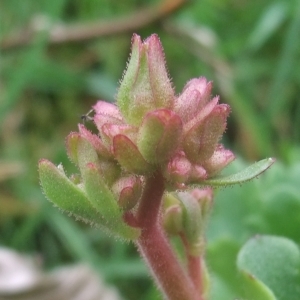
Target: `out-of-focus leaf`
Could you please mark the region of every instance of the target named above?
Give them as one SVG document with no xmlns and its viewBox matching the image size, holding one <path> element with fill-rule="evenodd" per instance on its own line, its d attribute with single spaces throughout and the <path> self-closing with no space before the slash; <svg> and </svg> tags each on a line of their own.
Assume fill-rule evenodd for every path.
<svg viewBox="0 0 300 300">
<path fill-rule="evenodd" d="M 248 241 L 239 252 L 237 263 L 238 268 L 244 276 L 244 285 L 247 295 L 262 295 L 254 299 L 271 300 L 271 299 L 284 300 L 300 300 L 300 251 L 296 244 L 287 238 L 271 236 L 256 236 Z"/>
<path fill-rule="evenodd" d="M 277 234 L 291 238 L 296 241 L 300 242 L 300 236 L 299 232 L 300 224 L 300 194 L 299 187 L 290 185 L 289 186 L 287 182 L 282 184 L 278 183 L 263 197 L 262 208 L 262 212 L 264 216 L 268 223 L 270 233 Z"/>
<path fill-rule="evenodd" d="M 288 6 L 287 2 L 279 1 L 281 2 L 276 2 L 271 4 L 271 6 L 267 7 L 264 12 L 250 36 L 248 42 L 248 46 L 252 51 L 256 51 L 273 35 L 283 22 L 287 18 Z"/>
<path fill-rule="evenodd" d="M 16 177 L 24 171 L 24 164 L 20 162 L 7 162 L 1 161 L 0 164 L 0 182 L 10 178 Z"/>
</svg>

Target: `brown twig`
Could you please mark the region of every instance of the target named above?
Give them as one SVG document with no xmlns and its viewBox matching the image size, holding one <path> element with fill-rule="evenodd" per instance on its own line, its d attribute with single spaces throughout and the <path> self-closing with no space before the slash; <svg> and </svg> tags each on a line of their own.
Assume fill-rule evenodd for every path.
<svg viewBox="0 0 300 300">
<path fill-rule="evenodd" d="M 187 3 L 187 0 L 166 0 L 156 6 L 137 11 L 131 15 L 116 20 L 104 21 L 100 21 L 88 24 L 60 25 L 49 25 L 46 19 L 40 19 L 27 29 L 15 35 L 9 36 L 3 39 L 0 43 L 0 50 L 7 50 L 24 46 L 29 44 L 34 40 L 35 36 L 41 32 L 48 32 L 48 43 L 51 44 L 76 43 L 102 37 L 128 32 L 132 32 L 164 18 L 180 8 Z"/>
</svg>

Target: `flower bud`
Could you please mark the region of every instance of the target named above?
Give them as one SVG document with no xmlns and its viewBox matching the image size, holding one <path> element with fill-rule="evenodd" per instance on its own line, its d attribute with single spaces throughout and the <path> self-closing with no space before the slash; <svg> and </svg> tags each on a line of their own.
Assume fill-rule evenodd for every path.
<svg viewBox="0 0 300 300">
<path fill-rule="evenodd" d="M 212 82 L 207 82 L 206 78 L 200 77 L 201 78 L 196 78 L 189 81 L 184 88 L 182 94 L 176 99 L 175 104 L 174 111 L 178 113 L 184 122 L 188 121 L 195 117 L 198 112 L 206 105 L 209 100 L 212 87 Z"/>
<path fill-rule="evenodd" d="M 182 208 L 178 203 L 167 208 L 163 215 L 163 224 L 164 228 L 168 234 L 175 235 L 179 235 L 183 228 L 182 221 Z"/>
<path fill-rule="evenodd" d="M 126 177 L 123 177 L 118 180 L 112 187 L 113 192 L 115 196 L 118 200 L 118 204 L 120 208 L 121 207 L 123 211 L 127 211 L 131 209 L 136 205 L 142 194 L 143 186 L 142 187 L 142 182 L 140 178 L 135 176 L 130 176 Z"/>
<path fill-rule="evenodd" d="M 195 164 L 193 165 L 191 170 L 189 179 L 189 183 L 200 183 L 207 178 L 207 171 L 204 167 L 200 165 Z"/>
<path fill-rule="evenodd" d="M 92 145 L 96 151 L 99 157 L 101 157 L 105 159 L 112 159 L 113 157 L 111 153 L 109 151 L 104 145 L 101 139 L 96 134 L 92 134 L 89 130 L 87 130 L 83 124 L 79 124 L 78 126 L 80 135 L 89 141 Z"/>
<path fill-rule="evenodd" d="M 226 127 L 226 119 L 229 113 L 229 106 L 224 104 L 216 105 L 209 115 L 205 119 L 198 122 L 185 134 L 184 141 L 184 149 L 189 160 L 196 163 L 200 164 L 211 157 L 220 138 Z"/>
<path fill-rule="evenodd" d="M 153 169 L 153 165 L 149 164 L 144 158 L 141 154 L 137 147 L 127 136 L 121 134 L 117 134 L 113 139 L 113 152 L 115 157 L 123 168 L 127 171 L 133 173 L 140 175 L 147 174 L 151 173 Z"/>
<path fill-rule="evenodd" d="M 150 111 L 160 108 L 164 108 L 168 109 L 172 108 L 174 99 L 174 92 L 166 69 L 163 50 L 161 43 L 157 35 L 153 34 L 143 42 L 138 35 L 134 35 L 132 41 L 132 51 L 128 66 L 121 82 L 117 97 L 117 102 L 121 112 L 128 123 L 136 126 L 140 125 L 145 114 Z"/>
<path fill-rule="evenodd" d="M 191 191 L 190 192 L 190 193 L 198 202 L 201 208 L 201 213 L 203 222 L 202 225 L 204 228 L 207 224 L 208 216 L 212 208 L 213 202 L 213 191 L 212 189 L 208 187 L 209 188 L 204 188 L 202 189 L 196 188 Z"/>
<path fill-rule="evenodd" d="M 140 151 L 146 160 L 152 163 L 158 163 L 163 162 L 170 158 L 177 148 L 179 144 L 181 139 L 182 127 L 182 123 L 180 117 L 176 114 L 170 110 L 164 109 L 160 109 L 148 113 L 144 118 L 143 122 L 139 131 L 137 144 Z"/>
<path fill-rule="evenodd" d="M 104 101 L 97 101 L 97 102 L 93 107 L 93 108 L 95 112 L 94 120 L 96 116 L 96 119 L 100 121 L 104 120 L 104 123 L 108 122 L 111 123 L 116 123 L 119 121 L 123 123 L 123 118 L 118 107 L 115 105 L 111 103 Z"/>
<path fill-rule="evenodd" d="M 209 175 L 209 177 L 213 176 L 223 169 L 224 168 L 235 159 L 234 155 L 231 151 L 224 148 L 223 145 L 218 145 L 213 154 L 208 160 L 203 163 L 204 168 L 205 168 Z"/>
<path fill-rule="evenodd" d="M 130 125 L 123 124 L 119 125 L 107 123 L 102 126 L 101 130 L 101 134 L 102 138 L 105 143 L 109 147 L 111 146 L 113 142 L 113 138 L 117 135 L 121 134 L 127 136 L 130 140 L 134 141 L 136 140 L 137 132 L 137 128 Z"/>
<path fill-rule="evenodd" d="M 172 183 L 186 183 L 188 180 L 191 174 L 192 168 L 190 161 L 186 158 L 184 153 L 182 152 L 181 152 L 175 155 L 170 161 L 164 171 L 164 175 L 167 180 Z"/>
<path fill-rule="evenodd" d="M 194 255 L 196 256 L 200 254 L 203 249 L 203 233 L 204 235 L 203 228 L 202 219 L 201 208 L 196 198 L 192 196 L 189 192 L 178 192 L 177 195 L 179 200 L 180 200 L 183 212 L 183 234 L 185 238 L 186 244 L 188 250 L 190 255 Z"/>
</svg>

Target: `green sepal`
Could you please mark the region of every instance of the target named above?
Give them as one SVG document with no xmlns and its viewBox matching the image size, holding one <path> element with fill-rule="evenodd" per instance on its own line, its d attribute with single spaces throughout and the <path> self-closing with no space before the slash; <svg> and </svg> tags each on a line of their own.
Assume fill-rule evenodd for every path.
<svg viewBox="0 0 300 300">
<path fill-rule="evenodd" d="M 127 119 L 130 118 L 130 110 L 132 110 L 131 106 L 132 102 L 132 96 L 131 91 L 137 78 L 137 76 L 140 64 L 140 59 L 142 47 L 142 43 L 140 37 L 134 34 L 132 40 L 132 48 L 131 55 L 129 61 L 127 65 L 127 69 L 124 74 L 123 78 L 122 78 L 120 87 L 118 91 L 117 98 L 117 104 L 124 117 Z"/>
<path fill-rule="evenodd" d="M 116 158 L 120 164 L 126 171 L 134 173 L 140 175 L 149 174 L 153 170 L 153 166 L 147 162 L 141 154 L 137 147 L 127 136 L 121 134 L 117 134 L 113 139 L 113 151 Z"/>
<path fill-rule="evenodd" d="M 239 184 L 250 180 L 258 176 L 265 171 L 275 162 L 275 158 L 268 158 L 260 161 L 256 163 L 237 173 L 227 176 L 220 177 L 216 177 L 212 179 L 205 180 L 202 185 L 215 186 L 226 186 L 235 184 Z"/>
<path fill-rule="evenodd" d="M 81 138 L 79 133 L 75 132 L 72 132 L 67 136 L 66 141 L 66 147 L 68 156 L 71 161 L 77 165 L 78 165 L 77 148 L 79 139 Z"/>
<path fill-rule="evenodd" d="M 92 163 L 98 165 L 99 165 L 100 160 L 99 159 L 96 151 L 89 141 L 81 136 L 79 136 L 77 142 L 77 155 L 78 163 L 80 170 L 81 174 L 82 173 L 88 163 Z"/>
</svg>

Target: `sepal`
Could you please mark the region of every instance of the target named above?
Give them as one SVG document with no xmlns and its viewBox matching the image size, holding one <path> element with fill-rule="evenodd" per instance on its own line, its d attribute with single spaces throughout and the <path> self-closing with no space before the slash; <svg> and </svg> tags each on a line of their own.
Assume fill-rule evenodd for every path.
<svg viewBox="0 0 300 300">
<path fill-rule="evenodd" d="M 89 130 L 87 130 L 83 124 L 79 124 L 78 126 L 80 135 L 87 140 L 88 140 L 93 147 L 96 151 L 99 157 L 105 159 L 113 159 L 113 156 L 105 146 L 100 138 L 96 134 L 92 134 Z"/>
<path fill-rule="evenodd" d="M 137 147 L 127 136 L 119 134 L 113 138 L 113 152 L 116 158 L 120 164 L 126 171 L 141 175 L 147 174 L 151 173 L 153 169 L 153 165 L 149 164 L 144 158 L 139 151 Z"/>
</svg>

